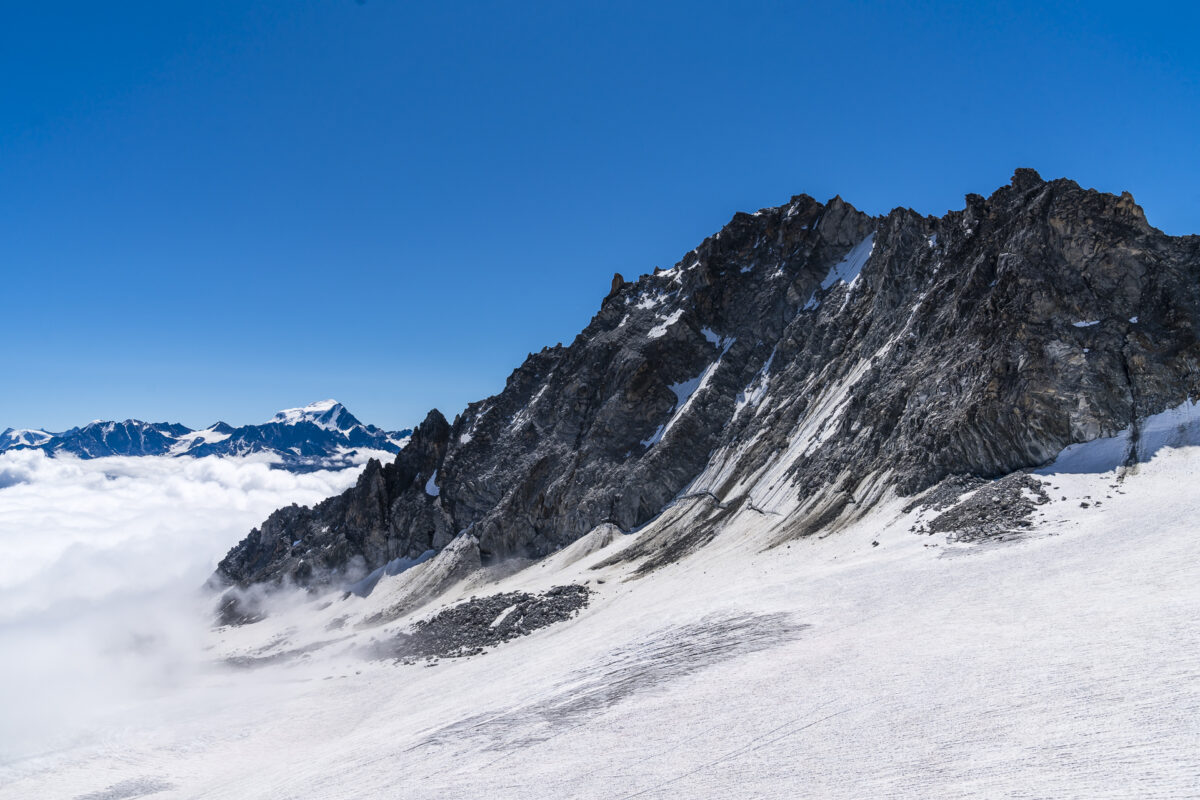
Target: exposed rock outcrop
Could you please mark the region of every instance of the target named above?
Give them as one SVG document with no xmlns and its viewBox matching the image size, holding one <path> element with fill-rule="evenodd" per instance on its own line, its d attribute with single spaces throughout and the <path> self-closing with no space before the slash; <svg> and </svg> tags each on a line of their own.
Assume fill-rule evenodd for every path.
<svg viewBox="0 0 1200 800">
<path fill-rule="evenodd" d="M 538 595 L 522 592 L 509 592 L 471 599 L 442 610 L 429 619 L 418 621 L 411 630 L 373 646 L 369 654 L 376 658 L 389 658 L 414 663 L 419 660 L 464 657 L 481 654 L 488 648 L 569 619 L 588 604 L 590 592 L 585 586 L 571 584 L 554 587 Z"/>
<path fill-rule="evenodd" d="M 710 527 L 695 527 L 696 547 L 732 512 L 776 516 L 782 536 L 802 535 L 859 512 L 890 491 L 912 495 L 954 474 L 991 478 L 1044 463 L 1069 444 L 1107 435 L 1200 392 L 1200 237 L 1169 237 L 1149 225 L 1132 198 L 1085 190 L 1070 180 L 1047 181 L 1023 168 L 989 198 L 969 194 L 965 208 L 934 219 L 903 208 L 872 218 L 836 197 L 824 204 L 802 194 L 783 206 L 740 214 L 670 269 L 618 284 L 574 342 L 529 355 L 498 395 L 470 405 L 452 424 L 433 411 L 391 465 L 371 462 L 354 488 L 311 509 L 278 510 L 223 560 L 218 573 L 238 584 L 289 577 L 303 581 L 441 548 L 462 530 L 477 539 L 481 558 L 546 555 L 606 522 L 628 532 L 651 519 L 682 494 L 708 498 Z M 629 547 L 625 557 L 650 555 Z"/>
</svg>

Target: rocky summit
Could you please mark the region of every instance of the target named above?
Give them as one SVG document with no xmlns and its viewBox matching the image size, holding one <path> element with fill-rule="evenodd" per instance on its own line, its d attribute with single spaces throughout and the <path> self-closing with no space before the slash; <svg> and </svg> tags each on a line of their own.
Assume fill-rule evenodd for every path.
<svg viewBox="0 0 1200 800">
<path fill-rule="evenodd" d="M 1138 421 L 1200 394 L 1200 236 L 1170 237 L 1151 226 L 1130 194 L 1110 195 L 1019 168 L 1009 184 L 939 218 L 900 208 L 878 218 L 862 213 L 837 196 L 824 204 L 802 194 L 782 206 L 739 214 L 672 267 L 628 282 L 617 275 L 598 312 L 572 343 L 532 354 L 511 374 L 502 393 L 471 405 L 451 423 L 432 410 L 391 464 L 371 461 L 353 488 L 312 508 L 290 507 L 277 511 L 230 552 L 217 568 L 220 581 L 244 585 L 265 581 L 328 582 L 443 549 L 457 536 L 471 538 L 478 563 L 545 556 L 604 524 L 631 531 L 666 512 L 680 517 L 617 555 L 650 570 L 703 546 L 736 515 L 753 514 L 771 523 L 778 542 L 843 525 L 886 497 L 966 486 L 1044 464 L 1069 445 L 1130 430 L 1130 458 L 1136 458 Z"/>
</svg>

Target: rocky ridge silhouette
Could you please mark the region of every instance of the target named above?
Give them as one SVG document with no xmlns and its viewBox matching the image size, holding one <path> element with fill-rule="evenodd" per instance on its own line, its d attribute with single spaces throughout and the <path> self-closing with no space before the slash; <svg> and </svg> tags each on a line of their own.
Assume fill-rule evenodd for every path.
<svg viewBox="0 0 1200 800">
<path fill-rule="evenodd" d="M 671 268 L 627 282 L 618 274 L 598 313 L 572 343 L 529 355 L 499 394 L 471 405 L 451 423 L 434 409 L 392 463 L 370 462 L 353 488 L 312 508 L 281 508 L 229 552 L 215 575 L 222 583 L 246 585 L 266 581 L 326 582 L 445 548 L 456 536 L 470 537 L 477 563 L 545 556 L 604 524 L 632 532 L 684 497 L 704 505 L 687 523 L 639 541 L 620 554 L 650 570 L 704 545 L 734 516 L 748 512 L 769 518 L 781 539 L 809 534 L 858 516 L 890 494 L 915 495 L 949 478 L 994 478 L 1045 463 L 1070 444 L 1113 434 L 1200 393 L 1200 236 L 1171 237 L 1151 227 L 1129 193 L 1113 196 L 1019 168 L 1009 184 L 939 218 L 900 208 L 876 218 L 836 197 L 824 204 L 802 194 L 781 206 L 738 215 Z"/>
</svg>

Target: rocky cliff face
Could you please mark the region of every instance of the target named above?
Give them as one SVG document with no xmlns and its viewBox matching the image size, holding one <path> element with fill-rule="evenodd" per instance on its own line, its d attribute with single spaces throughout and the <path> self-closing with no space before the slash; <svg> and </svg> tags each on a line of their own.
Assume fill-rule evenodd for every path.
<svg viewBox="0 0 1200 800">
<path fill-rule="evenodd" d="M 779 207 L 741 214 L 670 269 L 628 283 L 617 276 L 597 315 L 572 343 L 529 355 L 498 395 L 471 405 L 450 424 L 434 410 L 391 464 L 370 463 L 354 489 L 314 507 L 279 510 L 228 554 L 217 572 L 225 582 L 325 579 L 351 567 L 370 569 L 442 548 L 461 531 L 476 537 L 482 560 L 549 554 L 604 522 L 628 531 L 645 523 L 682 495 L 704 497 L 708 516 L 670 541 L 643 541 L 625 553 L 655 563 L 703 544 L 732 512 L 773 515 L 783 537 L 812 532 L 868 507 L 889 492 L 914 494 L 954 474 L 990 478 L 1045 462 L 1069 444 L 1109 435 L 1200 392 L 1200 237 L 1168 237 L 1150 226 L 1133 199 L 1084 190 L 1069 180 L 1044 181 L 1031 170 L 1018 170 L 1011 183 L 986 198 L 969 194 L 965 209 L 934 219 L 903 208 L 872 218 L 837 198 L 822 204 L 804 194 Z"/>
</svg>

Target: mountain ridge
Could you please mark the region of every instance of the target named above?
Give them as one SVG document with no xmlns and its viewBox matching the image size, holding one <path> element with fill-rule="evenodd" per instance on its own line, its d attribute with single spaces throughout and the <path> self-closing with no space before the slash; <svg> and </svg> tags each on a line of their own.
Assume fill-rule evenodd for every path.
<svg viewBox="0 0 1200 800">
<path fill-rule="evenodd" d="M 357 564 L 373 570 L 397 558 L 414 558 L 464 535 L 477 541 L 479 562 L 545 556 L 606 523 L 631 532 L 683 500 L 695 508 L 686 525 L 669 526 L 621 553 L 651 569 L 700 548 L 739 513 L 775 519 L 779 541 L 845 524 L 890 494 L 914 495 L 957 475 L 989 479 L 1045 463 L 1069 445 L 1111 435 L 1200 393 L 1200 236 L 1171 237 L 1150 226 L 1131 196 L 1099 193 L 1062 178 L 1046 182 L 1033 169 L 1017 169 L 1010 183 L 988 196 L 968 194 L 964 209 L 933 218 L 902 207 L 875 218 L 835 197 L 823 204 L 802 193 L 781 206 L 740 213 L 672 267 L 627 282 L 619 274 L 597 313 L 570 345 L 542 349 L 513 371 L 500 394 L 469 405 L 451 424 L 435 409 L 415 431 L 411 444 L 388 465 L 372 460 L 354 488 L 311 509 L 282 509 L 249 535 L 219 564 L 217 575 L 223 582 L 327 581 Z"/>
<path fill-rule="evenodd" d="M 58 433 L 33 429 L 7 429 L 0 433 L 0 450 L 38 449 L 50 455 L 69 454 L 85 459 L 112 456 L 237 456 L 259 453 L 273 454 L 280 459 L 279 466 L 294 471 L 346 466 L 357 448 L 398 453 L 407 442 L 410 430 L 389 432 L 361 422 L 336 400 L 325 400 L 302 407 L 280 411 L 268 422 L 234 427 L 220 421 L 203 429 L 194 430 L 179 423 L 149 422 L 133 419 L 121 421 L 96 421 Z"/>
</svg>

